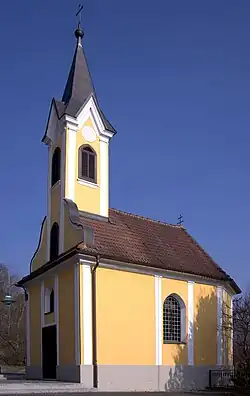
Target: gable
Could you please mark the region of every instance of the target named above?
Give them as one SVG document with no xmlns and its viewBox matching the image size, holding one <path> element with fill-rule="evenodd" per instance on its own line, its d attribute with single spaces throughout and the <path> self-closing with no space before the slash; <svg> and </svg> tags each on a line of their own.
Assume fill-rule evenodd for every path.
<svg viewBox="0 0 250 396">
<path fill-rule="evenodd" d="M 46 144 L 50 141 L 56 141 L 59 133 L 60 124 L 59 120 L 59 116 L 57 110 L 57 109 L 54 98 L 51 103 L 48 119 L 44 137 L 43 137 L 42 141 Z"/>
</svg>

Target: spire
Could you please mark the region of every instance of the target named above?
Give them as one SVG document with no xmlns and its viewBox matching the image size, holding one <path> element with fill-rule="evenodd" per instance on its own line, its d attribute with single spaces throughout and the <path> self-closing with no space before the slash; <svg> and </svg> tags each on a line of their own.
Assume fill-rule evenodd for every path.
<svg viewBox="0 0 250 396">
<path fill-rule="evenodd" d="M 76 47 L 71 67 L 66 85 L 63 93 L 62 102 L 69 107 L 74 107 L 77 111 L 85 102 L 91 94 L 95 95 L 94 89 L 90 74 L 88 67 L 86 58 L 82 46 L 82 40 L 84 33 L 79 22 L 76 30 L 75 31 L 75 36 L 77 40 Z M 75 107 L 79 107 L 78 109 Z"/>
<path fill-rule="evenodd" d="M 75 31 L 75 36 L 77 41 L 72 63 L 61 101 L 55 100 L 54 101 L 59 119 L 64 113 L 74 117 L 76 116 L 78 112 L 90 97 L 93 96 L 97 107 L 99 109 L 100 115 L 106 129 L 116 134 L 116 131 L 107 119 L 100 108 L 99 105 L 92 81 L 87 62 L 82 45 L 82 39 L 84 35 L 84 32 L 81 26 L 81 12 L 83 7 L 79 5 L 79 9 L 76 15 L 79 15 L 79 20 L 77 28 Z"/>
<path fill-rule="evenodd" d="M 93 84 L 91 78 L 86 59 L 82 45 L 82 39 L 84 35 L 84 32 L 81 26 L 81 13 L 83 8 L 80 4 L 76 16 L 79 16 L 79 20 L 77 28 L 75 31 L 76 43 L 76 47 L 71 67 L 66 85 L 63 93 L 62 102 L 67 106 L 70 111 L 77 112 L 80 108 L 90 96 L 91 94 L 95 95 Z"/>
</svg>

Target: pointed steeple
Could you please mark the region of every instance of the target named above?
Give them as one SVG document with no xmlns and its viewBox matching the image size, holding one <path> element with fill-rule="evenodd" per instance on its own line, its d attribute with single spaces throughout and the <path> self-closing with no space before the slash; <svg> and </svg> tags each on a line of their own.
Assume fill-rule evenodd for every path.
<svg viewBox="0 0 250 396">
<path fill-rule="evenodd" d="M 82 44 L 82 39 L 84 35 L 83 29 L 81 28 L 80 21 L 77 28 L 75 31 L 75 36 L 77 40 L 76 47 L 72 63 L 62 98 L 62 101 L 56 101 L 57 110 L 59 114 L 67 114 L 75 117 L 79 111 L 88 99 L 89 99 L 92 95 L 100 112 L 100 115 L 104 124 L 105 128 L 115 134 L 117 132 L 114 128 L 106 118 L 99 106 L 98 101 L 93 84 L 84 52 Z"/>
<path fill-rule="evenodd" d="M 112 134 L 116 134 L 116 130 L 106 118 L 99 105 L 92 81 L 87 62 L 82 45 L 82 40 L 84 33 L 79 21 L 77 29 L 75 31 L 75 36 L 77 40 L 76 47 L 67 81 L 61 101 L 53 98 L 51 105 L 51 107 L 46 129 L 45 134 L 42 140 L 44 142 L 48 141 L 47 133 L 51 111 L 53 106 L 55 107 L 57 118 L 61 119 L 65 114 L 76 118 L 79 112 L 90 97 L 92 96 L 106 130 L 112 132 Z"/>
<path fill-rule="evenodd" d="M 87 62 L 82 45 L 82 40 L 84 33 L 80 26 L 80 22 L 77 27 L 75 34 L 77 40 L 76 47 L 72 63 L 63 95 L 62 100 L 66 106 L 72 107 L 76 108 L 77 106 L 81 107 L 90 96 L 91 95 L 95 95 L 94 89 L 92 81 L 88 67 Z"/>
</svg>

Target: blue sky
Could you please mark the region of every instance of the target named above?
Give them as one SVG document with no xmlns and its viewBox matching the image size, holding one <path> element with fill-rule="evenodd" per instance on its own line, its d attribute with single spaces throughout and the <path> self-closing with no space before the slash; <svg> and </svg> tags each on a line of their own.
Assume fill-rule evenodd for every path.
<svg viewBox="0 0 250 396">
<path fill-rule="evenodd" d="M 184 215 L 185 227 L 220 265 L 232 275 L 243 289 L 250 287 L 249 256 L 248 252 L 250 215 L 250 158 L 249 154 L 250 136 L 250 2 L 246 0 L 238 2 L 231 0 L 212 0 L 205 2 L 198 0 L 150 1 L 85 0 L 83 17 L 85 33 L 84 45 L 95 86 L 104 112 L 118 130 L 111 146 L 111 206 L 175 224 L 180 213 Z M 47 151 L 41 140 L 45 129 L 51 97 L 61 97 L 74 51 L 75 41 L 73 33 L 76 24 L 75 11 L 79 1 L 67 0 L 13 1 L 1 3 L 0 22 L 1 71 L 0 76 L 1 135 L 0 176 L 1 184 L 0 207 L 0 259 L 19 275 L 27 274 L 30 259 L 37 245 L 40 227 L 46 208 Z"/>
</svg>

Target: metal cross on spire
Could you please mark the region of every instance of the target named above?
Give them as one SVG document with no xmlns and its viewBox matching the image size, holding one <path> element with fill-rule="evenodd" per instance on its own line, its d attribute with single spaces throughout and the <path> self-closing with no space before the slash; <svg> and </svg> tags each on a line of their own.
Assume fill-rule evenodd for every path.
<svg viewBox="0 0 250 396">
<path fill-rule="evenodd" d="M 82 18 L 82 14 L 83 6 L 80 4 L 79 3 L 77 14 L 76 12 L 76 17 L 80 16 L 79 17 L 79 19 L 78 26 L 82 25 L 81 24 Z"/>
</svg>

